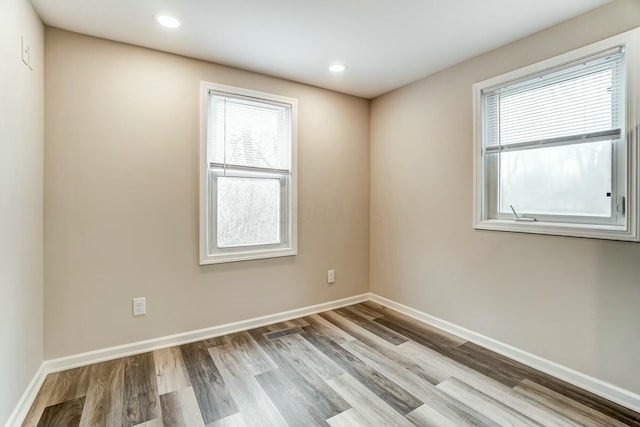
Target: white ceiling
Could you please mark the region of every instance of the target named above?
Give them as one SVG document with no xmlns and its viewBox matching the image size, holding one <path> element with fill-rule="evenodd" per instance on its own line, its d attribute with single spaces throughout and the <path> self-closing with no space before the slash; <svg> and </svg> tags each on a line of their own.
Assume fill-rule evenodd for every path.
<svg viewBox="0 0 640 427">
<path fill-rule="evenodd" d="M 81 33 L 224 64 L 368 98 L 374 97 L 479 54 L 508 43 L 605 4 L 611 0 L 32 0 L 45 24 Z M 175 30 L 163 29 L 153 21 L 152 15 L 159 11 L 171 13 L 181 21 L 181 27 Z M 335 76 L 328 71 L 328 66 L 335 62 L 345 62 L 349 68 L 343 73 Z"/>
</svg>

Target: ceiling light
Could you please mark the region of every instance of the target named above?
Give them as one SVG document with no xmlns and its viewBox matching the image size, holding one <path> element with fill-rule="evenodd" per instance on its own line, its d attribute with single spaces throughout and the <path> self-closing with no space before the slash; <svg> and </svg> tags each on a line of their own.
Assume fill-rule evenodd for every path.
<svg viewBox="0 0 640 427">
<path fill-rule="evenodd" d="M 178 28 L 180 25 L 180 21 L 174 17 L 171 16 L 166 14 L 155 14 L 154 17 L 157 22 L 161 25 L 165 27 L 175 29 L 173 28 Z"/>
<path fill-rule="evenodd" d="M 346 65 L 342 64 L 334 64 L 329 67 L 329 70 L 334 73 L 338 73 L 342 72 L 346 69 Z"/>
</svg>

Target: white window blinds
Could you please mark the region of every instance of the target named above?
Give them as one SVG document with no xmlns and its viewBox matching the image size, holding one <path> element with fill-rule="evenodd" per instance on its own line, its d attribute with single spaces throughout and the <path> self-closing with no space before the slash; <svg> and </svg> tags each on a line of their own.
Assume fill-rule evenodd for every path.
<svg viewBox="0 0 640 427">
<path fill-rule="evenodd" d="M 543 146 L 563 145 L 617 139 L 621 134 L 621 119 L 624 106 L 623 58 L 624 52 L 622 48 L 617 48 L 579 62 L 570 64 L 539 75 L 535 75 L 491 89 L 483 91 L 483 99 L 485 110 L 486 136 L 484 140 L 484 150 L 486 154 L 497 152 L 527 149 Z"/>
<path fill-rule="evenodd" d="M 210 110 L 212 117 L 210 123 L 210 142 L 212 146 L 210 161 L 211 167 L 225 168 L 271 170 L 283 172 L 289 172 L 291 168 L 291 139 L 290 128 L 291 113 L 290 106 L 262 100 L 257 101 L 250 98 L 218 92 L 212 92 Z"/>
</svg>

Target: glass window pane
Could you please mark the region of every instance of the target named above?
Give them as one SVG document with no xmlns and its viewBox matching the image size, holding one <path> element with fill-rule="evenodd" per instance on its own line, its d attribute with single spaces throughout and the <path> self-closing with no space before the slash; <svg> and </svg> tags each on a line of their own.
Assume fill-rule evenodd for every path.
<svg viewBox="0 0 640 427">
<path fill-rule="evenodd" d="M 612 178 L 612 141 L 602 141 L 592 143 L 534 149 L 502 153 L 500 160 L 500 198 L 499 207 L 501 213 L 511 213 L 510 205 L 513 205 L 518 213 L 609 217 L 611 213 L 611 197 L 606 194 L 611 192 Z"/>
<path fill-rule="evenodd" d="M 280 180 L 272 178 L 255 178 L 219 176 L 217 180 L 217 246 L 221 248 L 253 245 L 274 244 L 280 243 L 280 211 L 281 201 Z"/>
</svg>

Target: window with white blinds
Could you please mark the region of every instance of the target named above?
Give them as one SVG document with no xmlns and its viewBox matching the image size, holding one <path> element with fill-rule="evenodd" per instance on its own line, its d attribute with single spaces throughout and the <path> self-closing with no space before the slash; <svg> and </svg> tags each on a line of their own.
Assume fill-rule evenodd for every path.
<svg viewBox="0 0 640 427">
<path fill-rule="evenodd" d="M 215 263 L 294 255 L 296 251 L 296 226 L 293 217 L 295 202 L 295 134 L 296 100 L 274 95 L 210 83 L 203 83 L 203 122 L 201 156 L 203 160 L 201 164 L 200 264 Z"/>
<path fill-rule="evenodd" d="M 476 173 L 474 226 L 478 228 L 629 240 L 637 240 L 635 203 L 637 198 L 630 190 L 635 187 L 636 147 L 630 144 L 629 122 L 636 122 L 635 102 L 629 102 L 638 95 L 628 77 L 633 63 L 630 58 L 636 55 L 637 35 L 634 31 L 522 69 L 474 85 L 475 109 L 475 162 Z"/>
</svg>

